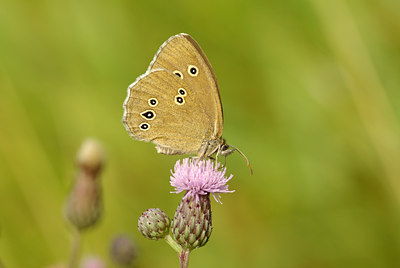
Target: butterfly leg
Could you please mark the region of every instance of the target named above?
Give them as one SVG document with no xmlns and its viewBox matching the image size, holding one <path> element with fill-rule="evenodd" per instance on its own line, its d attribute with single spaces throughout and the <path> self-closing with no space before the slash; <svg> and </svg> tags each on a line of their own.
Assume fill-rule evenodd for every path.
<svg viewBox="0 0 400 268">
<path fill-rule="evenodd" d="M 191 159 L 196 163 L 197 163 L 201 160 L 199 156 L 189 156 L 190 160 Z"/>
<path fill-rule="evenodd" d="M 194 160 L 198 160 L 201 158 L 198 156 L 189 156 L 189 158 Z"/>
<path fill-rule="evenodd" d="M 208 150 L 209 146 L 208 142 L 203 140 L 202 144 L 198 152 L 198 158 L 202 160 L 207 158 L 211 155 L 206 153 L 208 153 Z"/>
</svg>

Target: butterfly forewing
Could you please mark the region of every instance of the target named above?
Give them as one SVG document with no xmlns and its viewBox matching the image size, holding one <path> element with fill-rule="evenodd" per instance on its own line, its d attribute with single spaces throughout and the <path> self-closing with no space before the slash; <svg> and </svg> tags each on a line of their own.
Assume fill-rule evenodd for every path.
<svg viewBox="0 0 400 268">
<path fill-rule="evenodd" d="M 125 111 L 123 121 L 126 128 L 132 137 L 139 140 L 151 141 L 158 145 L 171 149 L 172 152 L 181 154 L 188 153 L 196 153 L 200 147 L 204 137 L 211 132 L 209 119 L 202 105 L 198 102 L 198 98 L 191 86 L 168 70 L 153 70 L 138 78 L 128 89 L 128 96 L 124 103 L 124 107 Z"/>
<path fill-rule="evenodd" d="M 165 69 L 179 77 L 185 82 L 190 85 L 196 96 L 196 102 L 203 106 L 204 114 L 210 122 L 212 130 L 205 139 L 214 139 L 222 137 L 223 125 L 223 115 L 221 102 L 216 78 L 213 70 L 206 56 L 194 39 L 186 34 L 179 34 L 172 37 L 163 44 L 158 51 L 149 67 L 149 70 L 160 69 Z"/>
</svg>

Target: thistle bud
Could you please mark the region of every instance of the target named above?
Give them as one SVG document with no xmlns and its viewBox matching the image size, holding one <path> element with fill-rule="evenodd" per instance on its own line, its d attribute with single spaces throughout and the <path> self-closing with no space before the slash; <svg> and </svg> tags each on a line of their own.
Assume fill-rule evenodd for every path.
<svg viewBox="0 0 400 268">
<path fill-rule="evenodd" d="M 135 246 L 131 239 L 126 235 L 120 235 L 116 237 L 112 240 L 112 241 L 110 249 L 110 255 L 112 260 L 117 264 L 121 266 L 130 266 L 136 257 L 137 253 Z"/>
<path fill-rule="evenodd" d="M 102 208 L 102 194 L 100 182 L 98 179 L 99 172 L 104 162 L 104 156 L 103 149 L 97 141 L 91 140 L 87 140 L 82 145 L 77 157 L 79 169 L 75 182 L 66 204 L 65 209 L 65 215 L 68 221 L 79 230 L 87 228 L 95 224 L 101 216 Z"/>
<path fill-rule="evenodd" d="M 105 159 L 105 154 L 103 148 L 99 142 L 93 139 L 86 139 L 82 145 L 77 155 L 77 162 L 81 171 L 87 172 L 92 174 L 92 176 L 96 176 L 101 169 L 104 163 Z"/>
<path fill-rule="evenodd" d="M 138 228 L 142 235 L 150 239 L 156 240 L 164 238 L 168 234 L 170 225 L 170 219 L 165 212 L 158 208 L 152 208 L 147 210 L 139 217 L 138 222 Z"/>
<path fill-rule="evenodd" d="M 209 194 L 205 195 L 197 195 L 198 200 L 197 202 L 195 196 L 188 195 L 183 198 L 175 213 L 174 219 L 171 224 L 171 235 L 174 239 L 183 249 L 192 250 L 196 248 L 204 246 L 208 241 L 211 235 L 212 230 L 211 209 Z"/>
</svg>

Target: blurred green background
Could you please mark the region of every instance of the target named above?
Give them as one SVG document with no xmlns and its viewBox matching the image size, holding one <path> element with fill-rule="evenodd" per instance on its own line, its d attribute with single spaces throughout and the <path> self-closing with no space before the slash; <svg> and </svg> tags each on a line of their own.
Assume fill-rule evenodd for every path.
<svg viewBox="0 0 400 268">
<path fill-rule="evenodd" d="M 237 152 L 227 159 L 228 172 L 235 175 L 229 186 L 235 193 L 222 195 L 223 206 L 212 202 L 214 230 L 209 243 L 191 254 L 190 267 L 399 267 L 400 256 L 400 2 L 395 0 L 220 1 L 76 1 L 38 1 L 4 0 L 0 4 L 0 259 L 6 267 L 43 267 L 67 260 L 70 244 L 69 229 L 62 216 L 62 208 L 76 172 L 75 157 L 80 144 L 89 136 L 101 141 L 107 152 L 107 164 L 102 175 L 105 212 L 99 225 L 84 234 L 83 255 L 99 255 L 112 267 L 108 257 L 109 240 L 119 233 L 130 233 L 139 248 L 137 267 L 178 267 L 178 257 L 166 243 L 147 240 L 137 231 L 137 219 L 146 208 L 159 207 L 172 217 L 182 195 L 170 194 L 169 175 L 175 161 L 183 157 L 158 155 L 152 144 L 131 140 L 121 123 L 122 107 L 128 85 L 144 72 L 160 45 L 172 35 L 182 32 L 190 33 L 203 48 L 214 68 L 219 82 L 225 117 L 224 136 L 228 142 L 240 148 L 250 159 L 255 172 L 253 177 Z"/>
</svg>

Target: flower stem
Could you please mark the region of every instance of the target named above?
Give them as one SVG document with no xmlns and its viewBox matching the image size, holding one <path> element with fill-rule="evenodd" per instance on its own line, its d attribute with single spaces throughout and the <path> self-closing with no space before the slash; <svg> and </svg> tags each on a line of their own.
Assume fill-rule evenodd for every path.
<svg viewBox="0 0 400 268">
<path fill-rule="evenodd" d="M 72 234 L 72 241 L 70 254 L 69 263 L 69 268 L 76 268 L 77 266 L 80 254 L 81 240 L 81 235 L 80 231 L 74 228 Z"/>
<path fill-rule="evenodd" d="M 169 234 L 165 237 L 166 242 L 177 252 L 180 260 L 180 268 L 188 268 L 190 250 L 186 250 L 181 247 Z"/>
<path fill-rule="evenodd" d="M 182 250 L 183 250 L 181 246 L 168 234 L 169 235 L 165 236 L 165 239 L 168 244 L 179 254 L 181 254 Z"/>
<path fill-rule="evenodd" d="M 182 251 L 179 257 L 180 259 L 180 268 L 187 268 L 188 266 L 189 261 L 189 257 L 190 251 L 188 250 L 182 250 Z"/>
</svg>

